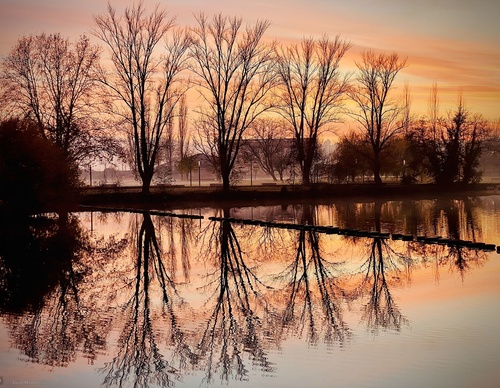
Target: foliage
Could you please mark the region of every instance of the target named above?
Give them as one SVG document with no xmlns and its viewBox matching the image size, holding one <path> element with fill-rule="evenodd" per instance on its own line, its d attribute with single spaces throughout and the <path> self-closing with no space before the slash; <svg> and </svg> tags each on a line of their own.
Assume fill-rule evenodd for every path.
<svg viewBox="0 0 500 388">
<path fill-rule="evenodd" d="M 70 201 L 72 190 L 78 183 L 78 171 L 75 165 L 68 163 L 64 153 L 51 142 L 41 136 L 38 127 L 29 121 L 10 120 L 0 123 L 0 178 L 2 182 L 0 186 L 0 199 L 6 201 L 8 205 L 13 206 L 28 213 L 54 207 L 60 207 Z"/>
<path fill-rule="evenodd" d="M 193 172 L 198 165 L 196 159 L 197 158 L 193 155 L 185 155 L 179 162 L 177 166 L 178 171 L 182 174 L 184 174 L 188 175 Z"/>
<path fill-rule="evenodd" d="M 435 183 L 444 184 L 459 182 L 467 184 L 479 181 L 481 177 L 479 166 L 481 156 L 488 133 L 488 124 L 482 116 L 470 113 L 465 107 L 461 98 L 455 111 L 449 112 L 448 117 L 439 117 L 435 122 L 431 119 L 422 119 L 414 126 L 408 135 L 408 143 L 414 159 L 420 160 L 424 170 L 432 179 Z"/>
<path fill-rule="evenodd" d="M 368 165 L 367 161 L 363 156 L 362 149 L 364 145 L 360 138 L 356 134 L 351 132 L 342 137 L 339 142 L 336 149 L 333 153 L 332 157 L 333 171 L 332 170 L 333 180 L 339 182 L 351 180 L 351 182 L 354 182 L 358 176 L 363 175 L 367 171 Z"/>
</svg>

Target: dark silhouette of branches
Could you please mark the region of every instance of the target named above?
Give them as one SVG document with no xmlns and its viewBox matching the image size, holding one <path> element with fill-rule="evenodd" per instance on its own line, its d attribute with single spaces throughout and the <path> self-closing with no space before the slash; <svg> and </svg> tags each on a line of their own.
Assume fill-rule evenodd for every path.
<svg viewBox="0 0 500 388">
<path fill-rule="evenodd" d="M 24 215 L 39 211 L 58 210 L 69 208 L 76 200 L 72 190 L 78 185 L 78 172 L 75 165 L 68 162 L 64 152 L 50 141 L 42 137 L 33 121 L 23 120 L 10 120 L 0 123 L 0 178 L 2 182 L 0 189 L 0 197 L 11 208 Z"/>
<path fill-rule="evenodd" d="M 404 104 L 392 98 L 390 94 L 396 76 L 407 64 L 406 59 L 400 59 L 397 53 L 387 54 L 378 54 L 368 51 L 363 53 L 361 61 L 357 63 L 358 73 L 355 84 L 349 92 L 351 98 L 357 106 L 357 110 L 352 110 L 350 114 L 360 125 L 360 130 L 370 152 L 364 156 L 371 162 L 376 185 L 382 183 L 380 175 L 381 167 L 381 158 L 391 139 L 405 130 L 406 126 L 405 116 L 406 112 Z"/>
<path fill-rule="evenodd" d="M 465 241 L 477 242 L 481 240 L 482 232 L 473 200 L 467 198 L 460 201 L 454 201 L 442 199 L 435 201 L 435 206 L 433 207 L 432 218 L 434 222 L 433 228 L 436 234 L 456 242 Z M 419 244 L 414 247 L 418 254 L 424 258 L 424 262 L 428 257 L 434 257 L 436 262 L 436 280 L 439 280 L 439 271 L 440 267 L 448 266 L 451 271 L 458 271 L 463 282 L 466 273 L 470 272 L 473 266 L 480 266 L 486 261 L 487 257 L 485 253 L 480 250 L 472 249 L 463 245 L 425 245 Z"/>
<path fill-rule="evenodd" d="M 91 285 L 86 283 L 99 259 L 94 248 L 90 243 L 88 235 L 84 233 L 77 219 L 67 214 L 60 214 L 57 219 L 42 217 L 37 217 L 20 221 L 17 225 L 9 224 L 8 234 L 2 225 L 0 236 L 9 238 L 1 243 L 0 256 L 2 279 L 2 311 L 7 311 L 13 307 L 20 309 L 19 314 L 9 316 L 8 323 L 13 343 L 32 362 L 53 366 L 67 366 L 82 353 L 91 364 L 106 347 L 106 339 L 111 327 L 111 319 L 101 315 L 97 306 L 97 295 L 93 293 Z"/>
<path fill-rule="evenodd" d="M 43 139 L 47 139 L 63 151 L 69 164 L 81 164 L 98 156 L 119 152 L 119 145 L 105 129 L 104 124 L 98 114 L 98 106 L 95 97 L 98 87 L 96 72 L 99 65 L 100 53 L 98 46 L 92 45 L 88 37 L 83 35 L 73 43 L 59 34 L 43 34 L 21 37 L 2 63 L 0 97 L 2 108 L 8 111 L 10 115 L 34 121 Z"/>
<path fill-rule="evenodd" d="M 456 109 L 448 113 L 447 117 L 438 116 L 437 86 L 435 86 L 431 95 L 431 103 L 432 109 L 429 118 L 424 118 L 415 124 L 407 135 L 410 148 L 414 158 L 421 161 L 422 167 L 427 174 L 438 184 L 447 184 L 458 182 L 466 184 L 478 182 L 481 178 L 481 173 L 479 169 L 480 159 L 488 136 L 489 128 L 487 121 L 480 115 L 471 113 L 465 106 L 463 99 L 460 97 Z"/>
<path fill-rule="evenodd" d="M 95 16 L 94 34 L 108 47 L 113 70 L 109 75 L 101 68 L 100 80 L 113 100 L 113 113 L 118 115 L 128 130 L 128 135 L 133 146 L 134 163 L 142 181 L 143 192 L 148 193 L 154 173 L 162 136 L 171 122 L 175 106 L 187 88 L 179 75 L 188 66 L 186 53 L 191 43 L 191 37 L 186 31 L 174 30 L 174 19 L 167 17 L 166 11 L 160 10 L 158 6 L 148 16 L 142 2 L 134 6 L 126 8 L 123 17 L 118 16 L 115 9 L 109 4 L 106 15 Z M 162 55 L 158 54 L 158 47 L 161 40 L 166 40 Z"/>
<path fill-rule="evenodd" d="M 287 47 L 280 47 L 277 51 L 277 66 L 276 70 L 280 81 L 280 85 L 276 94 L 274 103 L 280 115 L 286 120 L 293 131 L 297 160 L 300 165 L 302 176 L 302 182 L 305 186 L 310 184 L 310 175 L 314 160 L 317 155 L 318 138 L 327 125 L 339 121 L 339 114 L 348 89 L 348 76 L 341 76 L 339 69 L 339 63 L 347 51 L 352 45 L 338 36 L 332 40 L 325 36 L 318 40 L 310 39 L 303 39 L 300 45 L 294 45 Z"/>
<path fill-rule="evenodd" d="M 224 190 L 229 190 L 231 174 L 235 166 L 243 134 L 251 123 L 261 114 L 268 109 L 264 99 L 267 93 L 275 85 L 275 74 L 272 70 L 273 47 L 263 42 L 262 38 L 269 25 L 268 21 L 260 21 L 242 31 L 242 19 L 225 17 L 219 13 L 210 20 L 203 14 L 196 15 L 197 26 L 192 29 L 195 43 L 191 46 L 191 56 L 194 62 L 191 69 L 196 76 L 193 81 L 207 105 L 206 109 L 199 112 L 201 116 L 198 124 L 199 134 L 210 145 L 206 149 L 209 154 L 208 161 L 212 159 L 222 180 Z"/>
<path fill-rule="evenodd" d="M 118 340 L 119 348 L 117 355 L 102 370 L 105 374 L 104 385 L 117 385 L 122 386 L 131 380 L 134 386 L 148 386 L 152 384 L 163 386 L 173 386 L 175 380 L 180 378 L 182 372 L 175 368 L 167 361 L 158 344 L 161 339 L 154 328 L 152 297 L 154 281 L 158 282 L 163 311 L 161 317 L 168 320 L 170 328 L 170 336 L 168 341 L 173 347 L 174 357 L 179 357 L 179 365 L 185 369 L 190 364 L 196 363 L 197 358 L 187 345 L 185 336 L 179 326 L 174 308 L 174 299 L 178 298 L 175 285 L 162 259 L 162 249 L 157 239 L 154 225 L 149 213 L 144 211 L 142 223 L 135 232 L 136 254 L 135 277 L 128 288 L 133 291 L 131 296 L 122 307 L 122 311 L 126 314 L 122 331 Z"/>
<path fill-rule="evenodd" d="M 336 342 L 342 344 L 349 335 L 349 331 L 343 320 L 340 304 L 344 297 L 344 291 L 338 284 L 335 277 L 335 272 L 339 264 L 324 258 L 321 252 L 321 245 L 318 232 L 311 230 L 299 230 L 297 234 L 297 242 L 294 259 L 278 277 L 278 281 L 285 286 L 278 292 L 286 294 L 286 305 L 281 315 L 281 326 L 283 330 L 291 330 L 296 333 L 302 334 L 305 329 L 308 341 L 312 344 L 317 344 L 321 332 L 323 329 L 324 341 L 330 345 Z M 310 225 L 314 225 L 311 207 L 306 205 L 301 221 Z M 323 316 L 318 316 L 318 311 L 322 311 Z M 317 305 L 321 306 L 321 310 L 317 309 Z"/>
<path fill-rule="evenodd" d="M 375 238 L 370 245 L 369 255 L 367 260 L 362 266 L 366 273 L 356 291 L 362 295 L 368 295 L 368 300 L 364 307 L 364 311 L 362 319 L 366 321 L 368 327 L 375 332 L 380 328 L 387 329 L 400 330 L 402 325 L 409 323 L 399 310 L 392 296 L 388 279 L 389 275 L 398 282 L 398 279 L 405 276 L 405 272 L 402 272 L 400 266 L 395 260 L 395 258 L 405 258 L 395 254 L 390 248 L 387 242 L 379 238 Z M 404 263 L 405 266 L 410 263 Z"/>
<path fill-rule="evenodd" d="M 376 237 L 366 244 L 366 259 L 360 268 L 361 279 L 356 287 L 350 293 L 349 298 L 353 300 L 368 296 L 368 300 L 364 306 L 362 319 L 365 320 L 368 326 L 373 332 L 377 332 L 380 328 L 387 329 L 400 330 L 402 325 L 407 324 L 407 320 L 400 312 L 392 296 L 390 289 L 391 283 L 388 279 L 389 275 L 393 280 L 393 284 L 400 284 L 405 279 L 409 280 L 410 274 L 410 270 L 413 265 L 413 261 L 408 255 L 395 252 L 391 247 L 387 239 Z M 375 202 L 374 207 L 374 230 L 381 233 L 381 202 Z M 357 275 L 353 272 L 352 276 Z"/>
<path fill-rule="evenodd" d="M 286 121 L 267 118 L 258 118 L 249 128 L 249 133 L 245 140 L 243 150 L 244 160 L 256 160 L 263 171 L 271 176 L 275 182 L 279 176 L 280 181 L 283 182 L 285 172 L 293 162 L 293 142 L 289 137 L 290 133 L 286 130 Z"/>
<path fill-rule="evenodd" d="M 236 234 L 228 221 L 222 221 L 211 238 L 215 238 L 218 247 L 216 259 L 217 267 L 214 272 L 207 275 L 212 279 L 205 288 L 214 290 L 210 300 L 215 300 L 198 347 L 206 361 L 205 380 L 208 385 L 214 381 L 214 374 L 218 373 L 221 381 L 228 382 L 231 377 L 237 380 L 247 379 L 248 370 L 244 363 L 243 353 L 248 353 L 255 364 L 269 372 L 274 370 L 261 343 L 263 334 L 261 318 L 256 315 L 255 309 L 259 304 L 266 311 L 265 295 L 261 290 L 264 286 L 255 273 L 247 264 Z"/>
</svg>

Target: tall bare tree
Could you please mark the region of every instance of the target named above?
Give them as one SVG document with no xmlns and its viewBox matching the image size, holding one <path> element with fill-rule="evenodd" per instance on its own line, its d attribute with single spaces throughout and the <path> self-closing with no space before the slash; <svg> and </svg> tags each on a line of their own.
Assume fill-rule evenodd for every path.
<svg viewBox="0 0 500 388">
<path fill-rule="evenodd" d="M 339 63 L 347 51 L 352 45 L 338 36 L 332 40 L 325 36 L 319 40 L 309 39 L 303 39 L 301 44 L 284 47 L 280 47 L 277 51 L 277 71 L 280 81 L 280 85 L 276 98 L 276 103 L 278 111 L 284 119 L 288 121 L 293 130 L 298 161 L 300 165 L 302 176 L 302 182 L 305 186 L 310 184 L 310 176 L 313 163 L 318 147 L 318 138 L 327 125 L 339 120 L 340 109 L 345 98 L 348 87 L 348 75 L 342 75 L 339 70 Z"/>
<path fill-rule="evenodd" d="M 174 137 L 174 125 L 173 116 L 171 118 L 165 127 L 160 144 L 160 148 L 156 160 L 157 167 L 155 171 L 153 182 L 162 183 L 171 182 L 173 178 L 173 170 L 174 154 L 177 146 Z"/>
<path fill-rule="evenodd" d="M 180 101 L 178 113 L 178 141 L 179 161 L 178 168 L 181 173 L 181 177 L 185 173 L 184 169 L 186 160 L 189 156 L 189 147 L 190 143 L 187 110 L 186 96 L 184 95 Z"/>
<path fill-rule="evenodd" d="M 275 74 L 272 70 L 273 62 L 273 46 L 263 42 L 262 38 L 269 25 L 268 21 L 258 21 L 254 26 L 248 26 L 242 31 L 242 19 L 226 17 L 220 14 L 216 15 L 210 20 L 203 14 L 196 15 L 197 26 L 192 29 L 195 39 L 190 52 L 194 62 L 192 70 L 197 77 L 194 81 L 207 106 L 200 111 L 203 127 L 200 136 L 204 136 L 208 127 L 210 136 L 214 135 L 211 150 L 211 158 L 216 160 L 218 165 L 217 169 L 222 179 L 224 190 L 229 190 L 231 173 L 235 165 L 243 134 L 251 123 L 268 108 L 263 102 L 268 91 L 274 86 Z"/>
<path fill-rule="evenodd" d="M 438 88 L 437 83 L 434 83 L 431 90 L 429 98 L 428 106 L 429 116 L 429 123 L 431 132 L 431 137 L 435 142 L 437 139 L 437 131 L 439 115 L 439 103 Z"/>
<path fill-rule="evenodd" d="M 36 124 L 42 137 L 49 140 L 61 149 L 70 163 L 82 163 L 91 156 L 104 149 L 111 143 L 110 138 L 105 136 L 96 114 L 95 95 L 97 84 L 95 76 L 99 61 L 100 51 L 98 47 L 91 44 L 88 37 L 83 35 L 73 43 L 59 34 L 43 34 L 19 37 L 19 39 L 1 65 L 0 99 L 7 115 L 29 119 Z"/>
<path fill-rule="evenodd" d="M 403 110 L 401 120 L 402 120 L 401 124 L 403 127 L 403 132 L 407 134 L 410 129 L 413 121 L 414 121 L 414 117 L 412 115 L 411 110 L 412 102 L 410 90 L 408 83 L 405 83 L 403 95 L 403 100 L 402 102 L 403 106 Z"/>
<path fill-rule="evenodd" d="M 361 61 L 356 63 L 358 74 L 356 78 L 356 83 L 350 91 L 350 96 L 358 108 L 351 111 L 351 116 L 360 123 L 360 128 L 366 143 L 369 144 L 370 154 L 365 155 L 371 162 L 376 184 L 381 184 L 381 155 L 387 147 L 391 139 L 405 130 L 405 120 L 400 118 L 405 115 L 405 104 L 398 99 L 392 98 L 390 93 L 396 76 L 407 64 L 407 60 L 399 58 L 397 53 L 388 54 L 384 53 L 376 54 L 371 51 L 364 51 Z"/>
<path fill-rule="evenodd" d="M 186 99 L 185 95 L 181 98 L 180 103 L 178 117 L 178 132 L 179 148 L 179 156 L 181 160 L 185 157 L 189 147 L 189 132 L 188 127 L 187 108 Z"/>
<path fill-rule="evenodd" d="M 142 193 L 148 193 L 155 170 L 155 164 L 163 134 L 172 118 L 176 104 L 185 91 L 186 85 L 180 75 L 187 65 L 187 51 L 191 42 L 189 32 L 181 30 L 174 30 L 174 18 L 168 17 L 167 12 L 157 5 L 149 15 L 144 6 L 142 2 L 125 9 L 123 16 L 118 16 L 112 6 L 108 5 L 107 14 L 95 16 L 94 34 L 105 43 L 109 51 L 112 71 L 108 74 L 103 70 L 101 74 L 101 82 L 106 86 L 109 93 L 114 99 L 113 113 L 119 115 L 126 126 L 133 140 L 135 164 L 142 182 Z M 165 43 L 161 48 L 160 43 L 163 39 Z"/>
</svg>

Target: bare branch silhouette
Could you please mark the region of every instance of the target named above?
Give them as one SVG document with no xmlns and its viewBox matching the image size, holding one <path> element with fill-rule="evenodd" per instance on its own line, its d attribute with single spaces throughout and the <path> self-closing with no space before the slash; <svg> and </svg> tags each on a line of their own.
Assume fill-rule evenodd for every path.
<svg viewBox="0 0 500 388">
<path fill-rule="evenodd" d="M 208 385 L 214 381 L 214 375 L 218 373 L 221 381 L 228 382 L 231 377 L 237 380 L 247 379 L 248 370 L 244 363 L 243 354 L 247 352 L 255 364 L 269 372 L 274 371 L 262 344 L 262 318 L 256 315 L 255 309 L 259 306 L 265 314 L 267 308 L 265 294 L 262 290 L 263 285 L 252 268 L 248 266 L 236 234 L 230 222 L 222 221 L 214 231 L 219 247 L 215 272 L 208 274 L 208 278 L 212 278 L 205 288 L 214 290 L 207 303 L 214 301 L 211 314 L 206 324 L 204 333 L 198 345 L 202 356 L 206 360 L 205 375 L 205 381 Z"/>
<path fill-rule="evenodd" d="M 147 386 L 153 384 L 164 386 L 173 386 L 175 381 L 181 378 L 181 372 L 168 362 L 158 345 L 161 340 L 160 333 L 155 331 L 154 324 L 158 319 L 166 320 L 170 329 L 169 343 L 173 346 L 174 357 L 179 358 L 179 367 L 188 368 L 189 364 L 196 363 L 197 358 L 187 344 L 185 335 L 180 328 L 174 308 L 174 299 L 179 298 L 173 281 L 162 259 L 162 249 L 157 239 L 154 225 L 149 212 L 143 212 L 141 226 L 137 225 L 135 233 L 135 281 L 129 285 L 133 292 L 131 296 L 122 307 L 125 317 L 121 334 L 118 340 L 119 346 L 118 352 L 111 362 L 106 365 L 101 371 L 106 374 L 104 380 L 104 386 L 117 385 L 121 386 L 131 380 L 135 386 Z M 156 316 L 152 304 L 155 279 L 158 284 L 162 302 L 162 312 L 160 316 Z"/>
</svg>

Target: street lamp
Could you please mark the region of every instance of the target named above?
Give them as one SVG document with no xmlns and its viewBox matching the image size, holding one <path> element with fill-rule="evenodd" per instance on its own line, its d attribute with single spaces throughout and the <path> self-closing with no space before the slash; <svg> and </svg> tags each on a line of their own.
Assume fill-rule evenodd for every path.
<svg viewBox="0 0 500 388">
<path fill-rule="evenodd" d="M 404 184 L 406 179 L 405 176 L 405 171 L 406 161 L 407 160 L 403 159 L 403 165 L 402 180 Z"/>
<path fill-rule="evenodd" d="M 253 185 L 253 162 L 254 161 L 250 160 L 250 183 L 252 187 Z"/>
<path fill-rule="evenodd" d="M 202 161 L 198 160 L 198 171 L 199 169 L 198 173 L 199 183 L 199 187 L 201 187 L 201 162 Z"/>
</svg>

